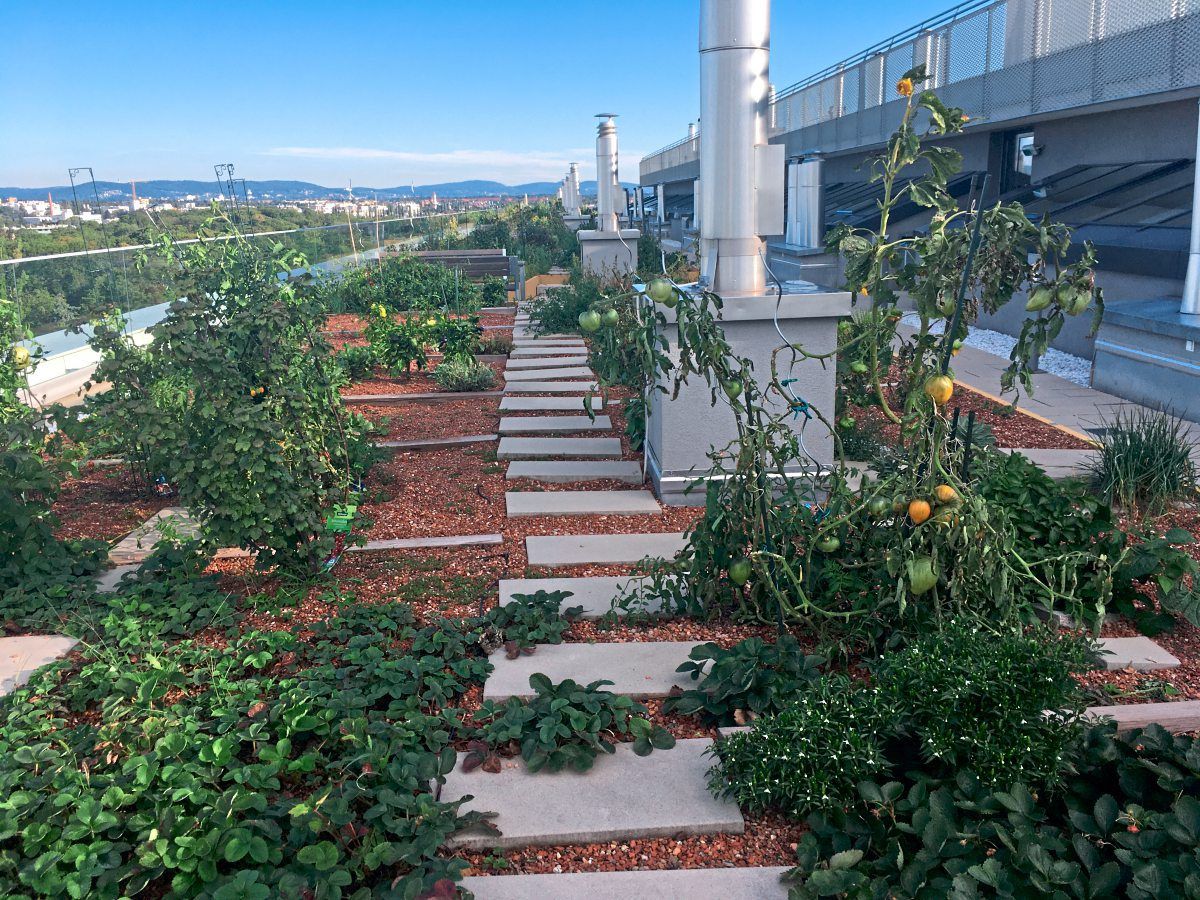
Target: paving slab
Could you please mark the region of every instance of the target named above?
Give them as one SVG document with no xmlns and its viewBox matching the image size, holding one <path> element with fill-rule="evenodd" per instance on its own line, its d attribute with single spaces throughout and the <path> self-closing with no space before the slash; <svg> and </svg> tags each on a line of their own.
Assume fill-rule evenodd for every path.
<svg viewBox="0 0 1200 900">
<path fill-rule="evenodd" d="M 508 660 L 504 648 L 494 652 L 488 657 L 494 668 L 484 684 L 483 699 L 503 700 L 513 696 L 532 697 L 535 693 L 529 686 L 529 677 L 540 672 L 556 683 L 569 678 L 583 685 L 602 679 L 614 682 L 606 690 L 640 699 L 665 697 L 675 686 L 684 689 L 696 683 L 689 675 L 675 671 L 688 657 L 696 642 L 633 642 L 615 643 L 570 643 L 537 645 L 535 653 Z"/>
<path fill-rule="evenodd" d="M 713 743 L 707 739 L 682 739 L 670 750 L 657 750 L 645 757 L 635 756 L 629 744 L 618 744 L 615 754 L 602 754 L 586 774 L 572 771 L 530 773 L 520 759 L 506 760 L 500 773 L 491 774 L 479 769 L 465 774 L 458 765 L 447 777 L 439 799 L 450 803 L 469 795 L 473 797 L 461 809 L 496 812 L 493 823 L 501 832 L 500 836 L 468 830 L 452 837 L 447 846 L 476 849 L 511 848 L 534 845 L 552 845 L 673 836 L 679 834 L 744 833 L 744 821 L 735 803 L 714 798 L 707 788 L 707 773 L 714 761 L 705 752 Z"/>
<path fill-rule="evenodd" d="M 1188 733 L 1200 731 L 1200 700 L 1124 704 L 1122 705 L 1089 707 L 1086 711 L 1088 717 L 1113 719 L 1117 724 L 1119 732 L 1126 732 L 1156 723 L 1171 733 Z"/>
<path fill-rule="evenodd" d="M 788 896 L 788 887 L 780 880 L 789 867 L 735 867 L 719 869 L 693 869 L 517 875 L 472 876 L 463 879 L 460 884 L 480 900 L 626 900 L 630 898 L 651 898 L 659 900 L 782 900 Z"/>
<path fill-rule="evenodd" d="M 503 390 L 491 390 L 487 391 L 459 392 L 421 392 L 405 394 L 399 393 L 342 395 L 343 403 L 350 404 L 368 403 L 375 404 L 395 404 L 407 402 L 438 402 L 477 398 L 491 398 L 503 396 Z"/>
<path fill-rule="evenodd" d="M 103 594 L 114 593 L 125 574 L 135 572 L 140 568 L 141 563 L 131 563 L 113 567 L 99 574 L 95 579 L 97 592 Z"/>
<path fill-rule="evenodd" d="M 182 507 L 167 507 L 156 513 L 121 540 L 110 550 L 109 559 L 113 565 L 124 565 L 132 563 L 140 563 L 150 556 L 156 543 L 168 533 L 183 539 L 196 537 L 199 533 L 199 523 Z"/>
<path fill-rule="evenodd" d="M 362 545 L 346 547 L 346 552 L 363 552 L 469 546 L 493 545 L 502 543 L 502 536 L 498 534 L 481 534 L 475 535 L 371 540 Z"/>
<path fill-rule="evenodd" d="M 373 442 L 373 446 L 382 449 L 411 450 L 437 449 L 467 444 L 483 442 L 492 442 L 500 439 L 497 433 L 439 438 L 429 438 L 403 441 L 393 440 Z"/>
<path fill-rule="evenodd" d="M 595 391 L 599 389 L 598 383 L 594 381 L 556 381 L 552 380 L 542 381 L 516 381 L 508 383 L 505 388 L 505 394 L 526 393 L 557 393 L 576 394 L 582 391 Z"/>
<path fill-rule="evenodd" d="M 550 483 L 568 483 L 595 480 L 606 480 L 619 481 L 631 484 L 640 484 L 644 481 L 641 466 L 637 461 L 615 460 L 529 460 L 511 462 L 505 475 L 508 480 L 524 478 Z"/>
<path fill-rule="evenodd" d="M 675 532 L 605 535 L 531 536 L 526 538 L 527 562 L 529 566 L 560 566 L 584 564 L 611 564 L 636 563 L 646 558 L 673 558 L 686 544 L 686 534 Z"/>
<path fill-rule="evenodd" d="M 520 359 L 549 356 L 550 357 L 557 357 L 587 354 L 585 344 L 548 344 L 529 346 L 515 346 L 509 354 L 509 361 Z"/>
<path fill-rule="evenodd" d="M 619 438 L 584 437 L 580 438 L 556 437 L 505 437 L 500 440 L 497 452 L 497 459 L 534 459 L 551 456 L 585 458 L 619 458 L 622 454 L 621 442 Z"/>
<path fill-rule="evenodd" d="M 590 576 L 569 578 L 501 579 L 499 583 L 499 605 L 503 606 L 513 602 L 515 595 L 534 595 L 540 590 L 550 593 L 561 591 L 571 593 L 562 603 L 563 608 L 583 606 L 582 618 L 597 618 L 606 614 L 611 610 L 620 615 L 625 613 L 619 607 L 613 610 L 612 601 L 645 580 L 635 576 Z M 656 612 L 660 606 L 658 597 L 648 599 L 645 608 L 647 612 Z"/>
<path fill-rule="evenodd" d="M 505 496 L 507 517 L 570 515 L 661 515 L 662 509 L 651 492 L 642 490 L 598 490 L 594 491 L 534 491 L 506 492 Z"/>
<path fill-rule="evenodd" d="M 549 397 L 506 396 L 502 399 L 499 408 L 501 412 L 538 412 L 542 411 L 553 412 L 584 412 L 584 396 Z M 592 412 L 598 412 L 603 409 L 604 403 L 602 397 L 596 396 L 592 399 Z"/>
<path fill-rule="evenodd" d="M 34 671 L 61 657 L 77 644 L 77 640 L 66 635 L 29 635 L 0 638 L 0 696 L 5 696 L 27 682 Z"/>
<path fill-rule="evenodd" d="M 596 377 L 591 369 L 583 365 L 572 366 L 513 371 L 507 369 L 504 375 L 506 381 L 528 381 L 552 379 L 592 379 Z"/>
<path fill-rule="evenodd" d="M 595 431 L 612 431 L 611 419 L 605 415 L 598 415 L 593 418 L 586 415 L 574 416 L 563 416 L 509 416 L 501 417 L 498 430 L 501 435 L 526 433 L 557 432 L 569 433 Z"/>
<path fill-rule="evenodd" d="M 586 366 L 589 358 L 585 355 L 571 355 L 569 356 L 560 356 L 518 357 L 509 359 L 505 367 L 506 372 L 574 366 Z"/>
<path fill-rule="evenodd" d="M 1145 636 L 1131 637 L 1103 638 L 1099 640 L 1104 668 L 1110 670 L 1131 669 L 1144 672 L 1172 669 L 1180 665 L 1180 661 L 1160 645 Z"/>
<path fill-rule="evenodd" d="M 514 339 L 514 348 L 525 347 L 569 346 L 584 347 L 587 346 L 581 337 L 535 337 L 525 336 Z"/>
</svg>

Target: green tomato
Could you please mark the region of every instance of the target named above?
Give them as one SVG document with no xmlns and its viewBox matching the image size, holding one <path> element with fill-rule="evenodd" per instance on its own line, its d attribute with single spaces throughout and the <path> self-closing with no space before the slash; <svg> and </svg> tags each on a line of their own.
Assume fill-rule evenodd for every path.
<svg viewBox="0 0 1200 900">
<path fill-rule="evenodd" d="M 647 292 L 654 301 L 673 307 L 676 301 L 675 288 L 667 279 L 661 278 L 656 278 L 650 282 Z"/>
<path fill-rule="evenodd" d="M 600 314 L 593 310 L 588 310 L 581 314 L 578 319 L 578 323 L 581 329 L 587 333 L 594 333 L 600 328 L 602 320 Z"/>
<path fill-rule="evenodd" d="M 819 550 L 823 553 L 829 554 L 838 550 L 841 545 L 840 540 L 836 537 L 830 536 L 821 539 L 816 545 Z"/>
<path fill-rule="evenodd" d="M 1044 310 L 1050 305 L 1054 298 L 1054 290 L 1051 286 L 1043 285 L 1035 289 L 1030 295 L 1025 307 L 1027 312 L 1036 312 Z"/>
<path fill-rule="evenodd" d="M 851 371 L 856 374 L 865 374 L 870 370 L 867 364 L 861 361 L 854 361 L 850 366 Z"/>
<path fill-rule="evenodd" d="M 880 497 L 874 497 L 868 503 L 867 508 L 870 515 L 876 518 L 880 518 L 887 514 L 891 509 L 892 505 L 887 499 Z"/>
<path fill-rule="evenodd" d="M 847 430 L 853 428 L 856 423 L 855 419 L 847 416 L 839 420 L 838 424 L 842 429 Z"/>
<path fill-rule="evenodd" d="M 722 383 L 722 387 L 728 397 L 732 400 L 737 400 L 741 397 L 743 390 L 743 385 L 741 381 L 736 379 L 731 379 Z"/>
<path fill-rule="evenodd" d="M 749 580 L 752 573 L 752 564 L 747 558 L 741 558 L 730 565 L 728 571 L 728 577 L 736 586 L 744 586 Z"/>
<path fill-rule="evenodd" d="M 619 313 L 614 309 L 608 309 L 601 316 L 602 323 L 606 326 L 611 327 L 616 325 L 619 320 Z"/>
<path fill-rule="evenodd" d="M 911 560 L 908 565 L 908 572 L 910 587 L 914 595 L 921 595 L 932 589 L 938 583 L 938 574 L 934 569 L 933 560 L 927 556 L 922 556 Z"/>
</svg>

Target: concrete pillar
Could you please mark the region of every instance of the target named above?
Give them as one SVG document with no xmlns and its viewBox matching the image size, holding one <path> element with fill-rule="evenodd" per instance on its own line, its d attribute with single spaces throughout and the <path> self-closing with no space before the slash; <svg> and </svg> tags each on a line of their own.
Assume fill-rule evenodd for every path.
<svg viewBox="0 0 1200 900">
<path fill-rule="evenodd" d="M 657 202 L 657 221 L 661 223 L 665 222 L 665 185 L 660 183 L 656 186 Z"/>
<path fill-rule="evenodd" d="M 1190 242 L 1188 263 L 1180 312 L 1189 315 L 1200 315 L 1200 111 L 1198 109 L 1196 161 L 1194 167 L 1194 177 Z"/>
</svg>

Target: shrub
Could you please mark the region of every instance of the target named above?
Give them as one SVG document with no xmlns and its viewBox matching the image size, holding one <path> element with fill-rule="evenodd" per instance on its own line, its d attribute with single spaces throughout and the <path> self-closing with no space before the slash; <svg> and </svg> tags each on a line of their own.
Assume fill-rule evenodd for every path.
<svg viewBox="0 0 1200 900">
<path fill-rule="evenodd" d="M 456 357 L 447 359 L 436 367 L 433 373 L 434 380 L 442 390 L 452 392 L 486 391 L 495 384 L 496 378 L 494 370 L 488 365 L 473 358 Z"/>
<path fill-rule="evenodd" d="M 1106 499 L 1131 511 L 1142 509 L 1151 514 L 1161 511 L 1169 501 L 1191 495 L 1196 487 L 1196 468 L 1191 457 L 1192 446 L 1184 421 L 1164 412 L 1137 408 L 1127 413 L 1118 412 L 1112 420 L 1104 423 L 1100 446 L 1090 464 L 1092 482 Z"/>
<path fill-rule="evenodd" d="M 359 346 L 347 345 L 336 354 L 335 358 L 347 380 L 352 381 L 360 380 L 370 375 L 375 365 L 375 357 L 370 346 Z"/>
<path fill-rule="evenodd" d="M 531 595 L 515 595 L 509 603 L 491 608 L 485 617 L 487 624 L 496 630 L 498 638 L 502 641 L 509 658 L 514 659 L 523 652 L 532 653 L 535 646 L 540 643 L 557 644 L 562 642 L 562 636 L 570 626 L 571 622 L 583 614 L 583 606 L 578 606 L 562 609 L 562 603 L 572 594 L 567 591 L 548 592 L 540 590 Z"/>
<path fill-rule="evenodd" d="M 393 373 L 408 374 L 414 368 L 421 370 L 427 367 L 426 342 L 428 337 L 425 324 L 418 316 L 394 321 L 383 306 L 373 307 L 371 318 L 365 332 L 370 344 L 370 349 L 375 359 Z"/>
<path fill-rule="evenodd" d="M 481 332 L 478 317 L 462 318 L 454 318 L 446 316 L 441 316 L 426 321 L 430 337 L 446 358 L 471 358 L 478 343 Z"/>
<path fill-rule="evenodd" d="M 519 742 L 521 755 L 531 771 L 558 771 L 568 767 L 581 772 L 590 769 L 599 753 L 615 753 L 614 740 L 623 735 L 633 736 L 632 750 L 639 756 L 646 756 L 655 749 L 670 749 L 676 742 L 669 732 L 645 719 L 646 708 L 628 697 L 603 690 L 608 681 L 598 681 L 582 686 L 569 678 L 555 685 L 544 674 L 531 675 L 529 682 L 536 695 L 527 701 L 514 697 L 499 705 L 486 700 L 475 715 L 476 720 L 485 723 L 480 740 L 473 743 L 462 767 L 467 771 L 482 765 L 488 771 L 500 769 L 495 750 L 511 742 Z"/>
<path fill-rule="evenodd" d="M 580 314 L 605 300 L 599 279 L 584 275 L 580 270 L 573 270 L 568 284 L 551 288 L 540 299 L 535 299 L 530 308 L 530 321 L 535 333 L 579 333 L 579 319 Z"/>
<path fill-rule="evenodd" d="M 480 285 L 481 290 L 482 306 L 497 307 L 506 305 L 508 301 L 507 281 L 502 276 L 485 276 Z"/>
<path fill-rule="evenodd" d="M 798 848 L 798 865 L 786 877 L 793 883 L 789 895 L 797 900 L 838 895 L 857 898 L 979 897 L 1144 898 L 1197 896 L 1200 891 L 1200 749 L 1192 737 L 1175 737 L 1156 726 L 1120 738 L 1110 725 L 1090 729 L 1079 771 L 1059 793 L 1041 793 L 1018 781 L 1001 790 L 988 789 L 971 771 L 961 771 L 950 781 L 921 776 L 907 782 L 862 782 L 856 791 L 862 802 L 848 810 L 813 815 Z"/>
<path fill-rule="evenodd" d="M 817 676 L 817 667 L 825 661 L 820 657 L 806 655 L 793 635 L 782 633 L 772 645 L 759 638 L 749 638 L 726 650 L 713 642 L 698 645 L 691 650 L 688 661 L 679 666 L 676 671 L 686 673 L 699 682 L 698 686 L 668 698 L 663 711 L 689 715 L 699 713 L 707 720 L 720 725 L 743 724 L 760 716 L 778 713 L 794 698 L 802 685 Z"/>
<path fill-rule="evenodd" d="M 1027 633 L 983 631 L 962 623 L 950 623 L 938 633 L 916 638 L 904 650 L 884 656 L 875 666 L 875 680 L 882 697 L 897 710 L 901 732 L 917 742 L 922 759 L 938 773 L 970 767 L 985 784 L 996 786 L 1017 780 L 1040 785 L 1056 784 L 1072 760 L 1070 752 L 1082 732 L 1081 718 L 1086 703 L 1072 675 L 1095 667 L 1095 656 L 1089 641 L 1040 629 Z"/>
<path fill-rule="evenodd" d="M 736 733 L 719 742 L 713 750 L 719 761 L 709 773 L 709 788 L 719 796 L 733 798 L 744 811 L 777 810 L 797 817 L 816 810 L 830 809 L 853 802 L 856 783 L 878 777 L 891 767 L 884 753 L 884 739 L 892 727 L 884 701 L 876 690 L 860 685 L 841 675 L 830 675 L 804 683 L 791 704 L 776 715 L 756 719 L 748 732 Z"/>
<path fill-rule="evenodd" d="M 513 350 L 513 342 L 510 337 L 495 331 L 483 335 L 479 340 L 477 350 L 480 355 L 507 355 Z"/>
</svg>

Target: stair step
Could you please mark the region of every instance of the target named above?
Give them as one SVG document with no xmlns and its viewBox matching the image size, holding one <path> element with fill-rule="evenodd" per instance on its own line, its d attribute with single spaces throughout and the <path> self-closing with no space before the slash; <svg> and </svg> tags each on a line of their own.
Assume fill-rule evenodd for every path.
<svg viewBox="0 0 1200 900">
<path fill-rule="evenodd" d="M 1131 669 L 1142 672 L 1156 671 L 1177 668 L 1180 664 L 1179 660 L 1164 648 L 1149 638 L 1144 636 L 1118 638 L 1102 638 L 1099 642 L 1101 648 L 1103 665 L 1109 670 Z"/>
<path fill-rule="evenodd" d="M 652 493 L 644 490 L 540 491 L 506 492 L 505 496 L 507 517 L 570 515 L 660 515 L 663 511 Z"/>
<path fill-rule="evenodd" d="M 508 660 L 504 648 L 493 652 L 489 658 L 494 668 L 484 684 L 483 699 L 503 700 L 513 696 L 530 698 L 535 693 L 529 684 L 530 675 L 543 673 L 555 683 L 570 678 L 583 685 L 602 679 L 614 682 L 606 690 L 636 698 L 663 698 L 675 687 L 684 689 L 696 683 L 689 675 L 675 671 L 678 666 L 686 661 L 696 642 L 625 642 L 621 643 L 571 643 L 538 645 L 534 653 Z"/>
<path fill-rule="evenodd" d="M 62 657 L 78 643 L 76 639 L 65 635 L 52 634 L 48 635 L 27 635 L 7 637 L 0 637 L 0 697 L 8 695 L 27 682 L 34 671 Z"/>
<path fill-rule="evenodd" d="M 614 564 L 637 563 L 648 557 L 671 559 L 686 545 L 686 535 L 678 532 L 601 535 L 531 536 L 526 538 L 527 560 L 529 566 L 561 566 L 585 564 Z"/>
<path fill-rule="evenodd" d="M 530 460 L 510 462 L 506 477 L 510 479 L 526 478 L 549 483 L 567 483 L 594 480 L 613 480 L 633 484 L 641 484 L 643 480 L 641 465 L 637 461 L 615 460 Z"/>
<path fill-rule="evenodd" d="M 548 344 L 529 346 L 515 346 L 509 354 L 509 361 L 534 357 L 557 357 L 586 354 L 586 346 L 581 344 Z"/>
<path fill-rule="evenodd" d="M 583 606 L 582 618 L 596 618 L 607 614 L 612 608 L 612 601 L 624 593 L 629 586 L 635 585 L 644 579 L 636 576 L 590 576 L 568 578 L 501 579 L 499 583 L 499 605 L 507 605 L 518 595 L 533 595 L 540 591 L 551 593 L 561 591 L 571 593 L 562 603 L 563 608 Z M 647 612 L 655 612 L 660 607 L 656 598 L 652 598 L 645 607 Z M 618 608 L 616 612 L 619 616 L 623 612 Z"/>
<path fill-rule="evenodd" d="M 572 355 L 570 356 L 544 357 L 546 356 L 510 358 L 506 364 L 506 371 L 522 371 L 534 369 L 547 369 L 572 366 L 586 366 L 589 358 L 585 355 Z"/>
<path fill-rule="evenodd" d="M 508 381 L 529 381 L 553 379 L 569 379 L 582 378 L 595 379 L 594 374 L 591 369 L 583 365 L 571 366 L 518 371 L 506 370 L 504 377 Z"/>
<path fill-rule="evenodd" d="M 1158 724 L 1166 730 L 1175 734 L 1200 731 L 1200 699 L 1170 702 L 1142 703 L 1090 707 L 1085 711 L 1089 717 L 1113 719 L 1117 724 L 1119 732 L 1126 732 L 1153 724 Z M 564 605 L 570 605 L 569 599 Z"/>
<path fill-rule="evenodd" d="M 447 776 L 439 800 L 450 803 L 469 796 L 473 797 L 460 809 L 498 812 L 492 822 L 502 832 L 498 835 L 471 830 L 456 834 L 447 844 L 453 848 L 483 849 L 554 845 L 673 836 L 680 834 L 744 833 L 744 821 L 735 803 L 714 798 L 707 787 L 707 773 L 714 761 L 706 752 L 713 743 L 708 739 L 682 739 L 671 750 L 657 750 L 645 757 L 635 756 L 629 744 L 619 744 L 614 754 L 602 754 L 585 774 L 572 771 L 530 773 L 520 759 L 506 760 L 500 774 L 491 774 L 479 769 L 464 774 L 460 765 Z"/>
<path fill-rule="evenodd" d="M 500 534 L 483 534 L 440 537 L 428 537 L 370 540 L 363 545 L 346 547 L 346 553 L 400 550 L 493 545 L 502 543 L 503 539 Z"/>
<path fill-rule="evenodd" d="M 498 430 L 501 435 L 546 432 L 567 432 L 612 431 L 612 424 L 610 418 L 604 415 L 598 415 L 593 419 L 585 415 L 578 416 L 529 416 L 525 417 L 507 416 L 500 419 Z"/>
<path fill-rule="evenodd" d="M 552 437 L 505 437 L 500 440 L 497 452 L 497 459 L 535 459 L 548 456 L 618 458 L 622 455 L 621 443 L 619 438 L 584 437 L 580 438 Z"/>
<path fill-rule="evenodd" d="M 502 399 L 499 408 L 501 412 L 511 412 L 515 411 L 526 412 L 546 411 L 551 412 L 584 412 L 584 396 L 546 397 L 507 396 Z M 604 401 L 601 397 L 595 396 L 592 400 L 592 412 L 598 412 L 602 410 Z"/>
<path fill-rule="evenodd" d="M 537 394 L 554 393 L 576 394 L 580 391 L 598 391 L 598 383 L 593 382 L 550 380 L 538 381 L 515 381 L 507 383 L 505 387 L 505 394 L 530 393 Z"/>
<path fill-rule="evenodd" d="M 561 900 L 622 900 L 639 897 L 659 900 L 786 900 L 789 888 L 780 880 L 789 867 L 733 867 L 717 869 L 679 869 L 551 874 L 472 876 L 463 879 L 459 885 L 480 900 L 528 900 L 534 898 Z"/>
<path fill-rule="evenodd" d="M 115 566 L 140 563 L 150 556 L 156 543 L 168 533 L 183 539 L 195 537 L 199 534 L 199 524 L 186 509 L 179 507 L 167 507 L 154 514 L 120 541 L 110 550 L 109 561 Z"/>
</svg>

